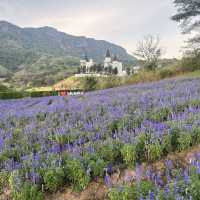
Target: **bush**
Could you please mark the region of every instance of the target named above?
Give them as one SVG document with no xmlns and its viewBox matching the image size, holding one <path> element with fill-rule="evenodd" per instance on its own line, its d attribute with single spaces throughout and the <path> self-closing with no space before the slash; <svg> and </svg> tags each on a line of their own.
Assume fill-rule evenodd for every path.
<svg viewBox="0 0 200 200">
<path fill-rule="evenodd" d="M 161 145 L 157 142 L 156 142 L 152 144 L 147 144 L 146 147 L 146 157 L 147 161 L 155 161 L 161 158 L 162 154 L 162 149 Z"/>
<path fill-rule="evenodd" d="M 0 92 L 0 99 L 14 99 L 23 98 L 29 95 L 28 94 L 28 93 L 21 91 L 23 92 L 17 92 L 13 91 L 11 92 Z"/>
<path fill-rule="evenodd" d="M 198 127 L 197 127 L 193 129 L 192 132 L 192 143 L 193 145 L 200 144 L 200 128 Z"/>
<path fill-rule="evenodd" d="M 133 166 L 135 164 L 136 160 L 136 155 L 135 146 L 129 144 L 125 144 L 122 148 L 121 151 L 122 157 L 126 165 L 131 166 Z"/>
<path fill-rule="evenodd" d="M 91 171 L 91 175 L 93 178 L 98 177 L 103 177 L 104 173 L 104 169 L 106 165 L 107 164 L 103 161 L 105 160 L 99 159 L 95 161 L 93 160 L 90 161 L 88 167 L 89 167 Z"/>
<path fill-rule="evenodd" d="M 43 178 L 44 180 L 45 188 L 51 192 L 55 192 L 64 182 L 65 175 L 63 169 L 61 168 L 58 168 L 54 169 L 47 169 L 45 173 Z"/>
<path fill-rule="evenodd" d="M 173 77 L 171 76 L 175 75 L 175 73 L 174 69 L 168 68 L 163 68 L 165 69 L 161 69 L 159 72 L 160 77 L 161 79 L 169 77 Z"/>
<path fill-rule="evenodd" d="M 144 134 L 140 134 L 136 139 L 136 149 L 135 147 L 136 155 L 136 160 L 141 162 L 145 160 L 145 156 L 141 156 L 141 155 L 145 155 L 145 151 L 146 135 Z"/>
<path fill-rule="evenodd" d="M 178 139 L 178 144 L 177 149 L 180 151 L 187 149 L 191 146 L 192 142 L 192 138 L 190 133 L 181 133 Z"/>
<path fill-rule="evenodd" d="M 195 177 L 191 177 L 191 179 L 189 187 L 189 191 L 192 197 L 192 199 L 196 200 L 200 200 L 200 189 L 199 191 L 200 185 L 200 178 L 197 176 L 193 176 Z"/>
<path fill-rule="evenodd" d="M 171 133 L 171 141 L 172 149 L 174 152 L 177 148 L 179 144 L 178 137 L 179 139 L 180 134 L 180 130 L 179 129 L 175 127 L 176 128 L 172 128 Z"/>
<path fill-rule="evenodd" d="M 83 160 L 84 164 L 85 168 L 86 168 L 90 169 L 89 174 L 92 178 L 99 177 L 103 177 L 104 173 L 104 169 L 106 166 L 106 162 L 102 159 L 98 155 L 94 153 L 90 154 L 91 153 L 86 153 L 85 155 L 84 153 Z"/>
<path fill-rule="evenodd" d="M 149 192 L 150 191 L 154 191 L 155 189 L 155 188 L 152 182 L 144 180 L 140 182 L 137 188 L 138 194 L 138 198 L 142 196 L 141 195 L 144 197 L 146 197 Z"/>
<path fill-rule="evenodd" d="M 161 148 L 162 146 L 162 151 L 163 155 L 167 155 L 169 153 L 173 150 L 172 147 L 171 140 L 171 136 L 167 133 L 165 134 L 164 134 L 162 139 L 162 143 Z"/>
<path fill-rule="evenodd" d="M 200 70 L 200 53 L 192 55 L 189 57 L 185 57 L 182 59 L 180 65 L 181 63 L 181 68 L 183 72 L 189 72 L 197 70 Z"/>
<path fill-rule="evenodd" d="M 11 190 L 11 191 L 13 194 L 18 193 L 21 189 L 25 180 L 23 175 L 21 171 L 17 170 L 15 170 L 11 172 L 9 179 L 9 186 Z"/>
<path fill-rule="evenodd" d="M 171 112 L 169 108 L 161 108 L 161 109 L 154 112 L 151 112 L 149 113 L 147 118 L 154 121 L 161 122 L 166 121 L 168 120 L 168 116 L 169 116 Z"/>
<path fill-rule="evenodd" d="M 4 191 L 2 190 L 8 185 L 9 177 L 9 173 L 5 171 L 1 171 L 0 174 L 0 193 Z"/>
<path fill-rule="evenodd" d="M 85 91 L 88 91 L 95 90 L 97 86 L 97 80 L 93 77 L 87 77 L 83 79 L 83 87 Z"/>
<path fill-rule="evenodd" d="M 44 194 L 43 196 L 42 192 L 38 191 L 38 189 L 36 185 L 31 185 L 31 184 L 26 182 L 26 184 L 25 182 L 19 192 L 16 192 L 12 194 L 12 196 L 13 200 L 43 200 L 44 198 Z"/>
<path fill-rule="evenodd" d="M 116 156 L 117 156 L 114 148 L 114 145 L 110 143 L 102 145 L 101 146 L 99 149 L 97 149 L 99 157 L 103 159 L 105 161 L 111 162 L 114 161 Z"/>
<path fill-rule="evenodd" d="M 67 178 L 72 185 L 75 191 L 81 191 L 86 188 L 90 180 L 89 176 L 87 176 L 85 170 L 84 170 L 80 161 L 76 159 L 71 159 L 73 160 L 68 160 L 66 161 L 65 170 L 67 171 L 65 171 Z"/>
<path fill-rule="evenodd" d="M 114 188 L 110 191 L 109 191 L 108 195 L 108 199 L 111 200 L 136 200 L 137 198 L 137 193 L 135 188 L 127 186 L 125 186 L 123 187 L 118 189 Z"/>
</svg>

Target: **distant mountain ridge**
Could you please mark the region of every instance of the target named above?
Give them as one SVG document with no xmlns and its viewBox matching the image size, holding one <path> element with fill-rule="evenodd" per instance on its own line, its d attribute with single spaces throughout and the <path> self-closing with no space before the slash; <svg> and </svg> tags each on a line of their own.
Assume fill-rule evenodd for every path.
<svg viewBox="0 0 200 200">
<path fill-rule="evenodd" d="M 16 82 L 26 77 L 26 73 L 29 74 L 40 76 L 38 70 L 40 70 L 41 74 L 45 71 L 45 74 L 54 72 L 55 76 L 57 74 L 55 65 L 58 67 L 58 72 L 61 73 L 61 71 L 68 69 L 73 70 L 79 63 L 79 59 L 84 56 L 85 52 L 87 52 L 88 56 L 94 59 L 98 62 L 101 62 L 104 58 L 106 50 L 109 48 L 113 55 L 117 55 L 119 59 L 126 63 L 130 63 L 134 62 L 135 58 L 128 54 L 126 50 L 119 46 L 109 42 L 101 40 L 97 40 L 90 38 L 82 36 L 75 36 L 59 31 L 54 28 L 50 27 L 32 28 L 22 28 L 20 27 L 5 21 L 0 21 L 0 65 L 3 70 L 0 70 L 0 76 L 5 76 L 6 72 L 10 75 L 11 72 Z M 53 63 L 54 70 L 52 72 L 51 63 L 45 64 L 45 62 L 49 62 L 50 59 Z M 22 84 L 28 84 L 28 81 L 22 80 Z M 58 59 L 58 63 L 53 62 Z M 1 71 L 5 72 L 1 75 Z M 45 77 L 50 79 L 53 77 Z M 39 62 L 41 59 L 43 63 Z M 23 73 L 23 77 L 21 76 Z M 59 79 L 63 77 L 57 78 Z"/>
</svg>

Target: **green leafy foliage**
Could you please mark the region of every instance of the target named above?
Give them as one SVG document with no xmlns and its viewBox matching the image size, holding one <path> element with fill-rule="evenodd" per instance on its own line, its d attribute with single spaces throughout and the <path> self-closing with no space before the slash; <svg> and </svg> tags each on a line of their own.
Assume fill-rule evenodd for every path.
<svg viewBox="0 0 200 200">
<path fill-rule="evenodd" d="M 39 191 L 36 185 L 31 185 L 30 183 L 26 182 L 25 182 L 19 192 L 14 192 L 12 195 L 13 200 L 43 200 L 44 198 L 44 196 L 41 191 Z"/>
<path fill-rule="evenodd" d="M 146 157 L 147 161 L 152 161 L 150 162 L 157 160 L 161 158 L 162 154 L 162 149 L 161 145 L 157 142 L 154 142 L 156 143 L 146 145 Z"/>
<path fill-rule="evenodd" d="M 43 178 L 44 180 L 45 188 L 51 192 L 55 192 L 59 187 L 60 186 L 62 186 L 64 182 L 65 175 L 64 170 L 63 168 L 56 168 L 54 169 L 47 169 L 45 173 Z"/>
<path fill-rule="evenodd" d="M 169 108 L 161 108 L 161 109 L 154 112 L 151 112 L 149 113 L 147 118 L 154 121 L 160 122 L 167 121 L 168 117 L 170 113 L 171 112 Z"/>
<path fill-rule="evenodd" d="M 198 127 L 194 128 L 192 131 L 192 136 L 191 134 L 192 139 L 192 143 L 193 145 L 200 144 L 200 128 Z"/>
<path fill-rule="evenodd" d="M 191 146 L 192 142 L 192 139 L 191 134 L 187 133 L 183 133 L 185 132 L 181 133 L 177 141 L 178 141 L 178 144 L 177 149 L 180 151 L 187 149 Z"/>
<path fill-rule="evenodd" d="M 135 164 L 136 160 L 136 155 L 135 146 L 133 145 L 126 144 L 122 147 L 121 151 L 122 157 L 125 163 L 126 164 L 130 166 L 133 166 Z"/>
<path fill-rule="evenodd" d="M 111 161 L 111 162 L 115 160 L 115 159 L 118 155 L 115 154 L 118 152 L 115 152 L 115 149 L 113 144 L 108 144 L 110 143 L 102 145 L 100 148 L 98 148 L 97 152 L 98 150 L 98 155 L 105 161 Z"/>
<path fill-rule="evenodd" d="M 2 190 L 8 185 L 9 179 L 9 173 L 6 171 L 1 171 L 0 174 L 0 193 L 4 191 Z"/>
<path fill-rule="evenodd" d="M 65 170 L 67 178 L 72 184 L 73 187 L 75 191 L 81 191 L 86 188 L 90 180 L 89 175 L 88 177 L 83 167 L 81 162 L 79 160 L 75 159 L 71 159 L 66 161 Z"/>
<path fill-rule="evenodd" d="M 119 189 L 114 188 L 110 191 L 109 191 L 108 195 L 108 199 L 111 200 L 136 200 L 137 198 L 137 193 L 136 188 L 127 186 L 123 186 L 122 188 L 117 188 Z"/>
<path fill-rule="evenodd" d="M 140 155 L 145 155 L 145 147 L 146 139 L 146 135 L 142 133 L 142 134 L 139 135 L 136 139 L 136 150 L 135 148 L 136 153 L 136 157 L 137 161 L 140 161 L 141 162 L 145 160 L 145 157 Z"/>
</svg>

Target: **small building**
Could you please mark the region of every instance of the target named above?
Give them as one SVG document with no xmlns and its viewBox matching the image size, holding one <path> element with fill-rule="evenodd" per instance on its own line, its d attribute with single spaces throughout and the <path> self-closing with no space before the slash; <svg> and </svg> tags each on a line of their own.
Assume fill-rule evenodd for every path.
<svg viewBox="0 0 200 200">
<path fill-rule="evenodd" d="M 90 68 L 96 64 L 94 63 L 93 59 L 88 59 L 87 54 L 86 54 L 84 59 L 81 59 L 80 61 L 80 65 L 82 69 L 85 68 L 85 72 L 88 73 L 90 72 Z"/>
<path fill-rule="evenodd" d="M 131 71 L 133 75 L 134 74 L 137 74 L 141 68 L 141 67 L 137 65 L 138 66 L 133 66 Z"/>
<path fill-rule="evenodd" d="M 83 90 L 75 89 L 74 90 L 60 89 L 61 90 L 58 89 L 53 91 L 55 97 L 56 96 L 70 96 L 83 95 L 84 93 L 84 91 Z"/>
<path fill-rule="evenodd" d="M 124 75 L 123 70 L 123 66 L 122 62 L 119 61 L 116 55 L 115 55 L 113 60 L 112 58 L 109 50 L 107 50 L 104 62 L 104 68 L 112 67 L 111 68 L 113 69 L 111 70 L 117 69 L 117 74 L 115 75 L 122 76 Z"/>
</svg>

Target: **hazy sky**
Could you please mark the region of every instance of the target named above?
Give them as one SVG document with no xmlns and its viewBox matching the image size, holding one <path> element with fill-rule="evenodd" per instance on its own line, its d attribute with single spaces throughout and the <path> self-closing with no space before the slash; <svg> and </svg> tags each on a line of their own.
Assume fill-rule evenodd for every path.
<svg viewBox="0 0 200 200">
<path fill-rule="evenodd" d="M 165 57 L 180 56 L 180 49 L 184 44 L 186 37 L 181 34 L 178 24 L 170 20 L 171 15 L 175 14 L 175 9 L 172 3 L 173 0 L 72 0 L 4 0 L 0 0 L 0 20 L 6 20 L 20 26 L 25 27 L 52 26 L 67 33 L 77 35 L 83 35 L 88 37 L 92 37 L 96 39 L 102 39 L 110 41 L 125 47 L 129 52 L 133 52 L 135 50 L 137 41 L 147 34 L 159 34 L 161 38 L 161 42 L 162 46 L 165 50 Z"/>
</svg>

